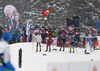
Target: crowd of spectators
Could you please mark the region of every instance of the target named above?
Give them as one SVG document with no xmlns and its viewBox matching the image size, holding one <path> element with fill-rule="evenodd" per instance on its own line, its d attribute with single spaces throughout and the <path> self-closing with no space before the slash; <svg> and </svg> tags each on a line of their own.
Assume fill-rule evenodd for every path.
<svg viewBox="0 0 100 71">
<path fill-rule="evenodd" d="M 69 35 L 70 37 L 70 31 L 66 30 L 66 28 L 64 28 L 61 26 L 60 26 L 56 28 L 57 27 L 53 27 L 50 25 L 46 26 L 42 26 L 42 24 L 38 24 L 34 26 L 32 25 L 30 25 L 29 29 L 30 27 L 30 33 L 29 42 L 35 41 L 34 40 L 34 34 L 35 36 L 34 31 L 38 29 L 43 32 L 41 33 L 42 41 L 40 42 L 45 43 L 46 43 L 45 39 L 47 39 L 45 38 L 51 36 L 52 38 L 56 38 L 57 40 L 57 44 L 55 45 L 60 46 L 61 42 L 61 38 L 62 40 L 61 36 L 62 32 L 65 32 L 63 34 Z M 26 29 L 27 25 L 25 24 L 22 29 L 18 27 L 16 28 L 18 29 L 12 29 L 12 27 L 8 25 L 5 25 L 5 27 L 0 26 L 0 36 L 2 36 L 2 34 L 7 33 L 9 33 L 9 36 L 10 38 L 8 42 L 10 44 L 23 42 L 27 42 L 27 37 L 28 35 L 26 33 Z M 77 33 L 72 37 L 75 37 L 79 42 L 80 40 L 80 38 L 78 34 Z"/>
</svg>

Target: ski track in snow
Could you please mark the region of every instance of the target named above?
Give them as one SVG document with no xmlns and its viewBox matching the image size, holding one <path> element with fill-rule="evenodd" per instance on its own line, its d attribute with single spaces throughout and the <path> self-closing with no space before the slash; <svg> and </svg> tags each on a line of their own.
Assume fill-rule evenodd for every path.
<svg viewBox="0 0 100 71">
<path fill-rule="evenodd" d="M 14 66 L 16 70 L 17 71 L 42 71 L 40 70 L 45 71 L 47 71 L 47 67 L 48 63 L 57 63 L 68 62 L 72 62 L 87 61 L 91 61 L 91 59 L 94 59 L 96 61 L 100 61 L 100 55 L 98 55 L 100 52 L 99 50 L 93 52 L 93 53 L 86 55 L 83 53 L 85 49 L 81 48 L 76 48 L 75 51 L 75 53 L 69 53 L 69 48 L 66 48 L 64 52 L 62 50 L 60 53 L 59 49 L 61 48 L 55 46 L 53 47 L 59 50 L 57 51 L 47 52 L 43 51 L 44 48 L 44 50 L 46 49 L 45 46 L 46 48 L 45 44 L 41 44 L 42 46 L 42 52 L 35 52 L 36 48 L 36 43 L 31 42 L 29 43 L 25 42 L 27 43 L 18 43 L 10 45 L 11 55 L 11 61 Z M 22 68 L 18 68 L 18 51 L 21 47 L 22 49 Z M 46 56 L 43 56 L 43 54 L 46 54 Z M 54 48 L 52 47 L 51 47 L 52 49 Z M 77 49 L 77 52 L 76 50 Z"/>
</svg>

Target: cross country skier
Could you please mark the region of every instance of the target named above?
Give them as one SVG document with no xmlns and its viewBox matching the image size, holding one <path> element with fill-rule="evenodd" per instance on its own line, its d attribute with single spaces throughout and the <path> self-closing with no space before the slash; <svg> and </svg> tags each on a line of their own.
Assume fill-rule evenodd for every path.
<svg viewBox="0 0 100 71">
<path fill-rule="evenodd" d="M 41 52 L 41 30 L 37 29 L 36 31 L 35 29 L 35 33 L 36 37 L 35 36 L 37 44 L 36 47 L 36 52 L 38 52 L 38 45 L 40 46 L 40 51 L 39 52 Z"/>
<path fill-rule="evenodd" d="M 46 39 L 47 41 L 46 53 L 48 50 L 48 46 L 49 48 L 49 52 L 51 52 L 51 45 L 54 40 L 51 38 L 51 37 L 50 35 L 48 39 Z"/>
<path fill-rule="evenodd" d="M 85 44 L 85 51 L 84 52 L 88 51 L 87 50 L 88 41 L 91 45 L 91 48 L 93 46 L 94 48 L 94 46 L 91 39 L 91 33 L 90 35 L 88 28 L 85 33 L 86 38 L 85 36 L 86 39 Z"/>
<path fill-rule="evenodd" d="M 74 47 L 76 40 L 74 37 L 70 37 L 70 52 L 68 53 L 71 53 L 71 49 L 73 48 L 73 54 L 74 52 Z"/>
<path fill-rule="evenodd" d="M 10 61 L 10 49 L 9 49 L 9 46 L 8 43 L 6 41 L 8 41 L 10 39 L 10 36 L 8 32 L 4 32 L 2 36 L 3 38 L 2 40 L 0 36 L 0 71 L 15 71 L 14 67 L 12 65 Z M 3 40 L 3 39 L 5 39 Z M 5 41 L 4 41 L 5 40 Z"/>
<path fill-rule="evenodd" d="M 59 52 L 60 50 L 61 52 L 62 46 L 63 44 L 63 52 L 65 49 L 65 42 L 68 40 L 65 40 L 69 37 L 66 35 L 66 32 L 64 30 L 62 31 L 60 37 L 61 35 L 61 44 Z"/>
</svg>

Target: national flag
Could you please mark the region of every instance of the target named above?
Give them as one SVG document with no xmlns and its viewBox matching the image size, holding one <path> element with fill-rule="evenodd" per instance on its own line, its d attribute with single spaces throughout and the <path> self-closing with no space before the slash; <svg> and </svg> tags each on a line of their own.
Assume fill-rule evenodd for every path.
<svg viewBox="0 0 100 71">
<path fill-rule="evenodd" d="M 42 12 L 43 15 L 45 16 L 53 9 L 51 8 L 49 9 L 47 9 Z"/>
<path fill-rule="evenodd" d="M 71 31 L 75 29 L 74 28 L 70 26 L 70 27 L 67 29 Z"/>
<path fill-rule="evenodd" d="M 29 22 L 27 20 L 26 32 L 27 38 L 27 42 L 29 42 L 30 35 L 30 31 Z"/>
<path fill-rule="evenodd" d="M 70 26 L 68 29 L 69 31 L 70 29 L 70 33 L 71 31 L 74 35 L 75 34 L 74 29 L 74 28 Z"/>
</svg>

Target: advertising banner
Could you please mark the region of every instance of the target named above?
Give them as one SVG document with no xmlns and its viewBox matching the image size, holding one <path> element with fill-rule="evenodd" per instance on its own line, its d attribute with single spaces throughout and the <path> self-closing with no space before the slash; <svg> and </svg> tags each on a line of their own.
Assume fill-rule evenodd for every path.
<svg viewBox="0 0 100 71">
<path fill-rule="evenodd" d="M 48 66 L 48 71 L 69 71 L 68 68 L 69 68 L 68 63 L 49 63 Z"/>
</svg>

